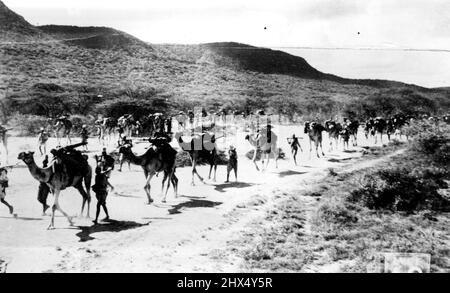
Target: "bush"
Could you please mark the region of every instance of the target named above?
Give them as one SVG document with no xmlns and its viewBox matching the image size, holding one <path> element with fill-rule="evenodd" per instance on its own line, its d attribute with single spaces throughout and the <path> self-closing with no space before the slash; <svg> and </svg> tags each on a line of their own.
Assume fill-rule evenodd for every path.
<svg viewBox="0 0 450 293">
<path fill-rule="evenodd" d="M 366 175 L 360 188 L 351 192 L 347 199 L 348 201 L 360 203 L 365 206 L 371 209 L 389 209 L 395 211 L 404 211 L 409 212 L 426 209 L 438 210 L 447 205 L 447 200 L 438 191 L 439 189 L 448 188 L 448 184 L 443 180 L 447 174 L 445 170 L 431 167 L 425 168 L 421 167 L 417 167 L 411 170 L 404 168 L 398 168 L 390 170 L 380 170 L 374 174 Z"/>
<path fill-rule="evenodd" d="M 47 125 L 47 120 L 45 117 L 32 115 L 26 115 L 16 114 L 9 119 L 8 123 L 16 132 L 17 130 L 17 135 L 22 136 L 36 136 L 42 126 L 44 129 Z"/>
<path fill-rule="evenodd" d="M 327 201 L 320 206 L 317 211 L 316 215 L 319 222 L 323 222 L 329 224 L 347 225 L 349 224 L 356 223 L 358 220 L 357 216 L 341 202 L 333 201 Z"/>
</svg>

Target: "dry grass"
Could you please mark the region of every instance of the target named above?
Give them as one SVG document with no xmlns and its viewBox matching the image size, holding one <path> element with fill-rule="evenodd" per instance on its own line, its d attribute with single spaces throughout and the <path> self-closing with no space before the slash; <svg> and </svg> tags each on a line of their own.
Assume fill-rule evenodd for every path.
<svg viewBox="0 0 450 293">
<path fill-rule="evenodd" d="M 240 239 L 229 244 L 244 259 L 243 270 L 253 270 L 282 272 L 286 271 L 293 272 L 331 271 L 336 272 L 383 272 L 384 252 L 402 252 L 429 253 L 431 257 L 431 272 L 450 272 L 450 257 L 448 229 L 450 222 L 449 213 L 426 210 L 419 210 L 412 213 L 384 210 L 372 210 L 361 204 L 349 202 L 347 199 L 350 193 L 360 188 L 362 180 L 366 175 L 371 175 L 379 170 L 410 163 L 406 158 L 412 154 L 408 153 L 395 156 L 389 161 L 373 166 L 348 172 L 344 170 L 330 169 L 326 177 L 312 184 L 315 188 L 308 190 L 301 190 L 276 204 L 271 210 L 267 212 L 266 217 L 248 227 Z M 366 155 L 361 160 L 374 159 L 393 152 L 403 146 L 397 142 L 388 145 L 384 148 L 369 148 Z M 440 192 L 448 197 L 450 193 L 448 189 Z"/>
</svg>

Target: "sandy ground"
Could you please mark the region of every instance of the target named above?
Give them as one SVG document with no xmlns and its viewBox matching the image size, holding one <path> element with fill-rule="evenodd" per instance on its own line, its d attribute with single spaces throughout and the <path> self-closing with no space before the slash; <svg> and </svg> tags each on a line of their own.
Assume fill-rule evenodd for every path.
<svg viewBox="0 0 450 293">
<path fill-rule="evenodd" d="M 189 167 L 176 169 L 179 180 L 179 197 L 174 199 L 173 190 L 169 191 L 167 203 L 161 203 L 160 181 L 162 176 L 155 178 L 152 184 L 152 194 L 155 201 L 152 205 L 145 205 L 146 197 L 143 188 L 145 180 L 140 167 L 132 166 L 130 171 L 125 165 L 122 173 L 114 171 L 112 181 L 118 194 L 110 194 L 107 201 L 112 221 L 93 226 L 92 219 L 75 217 L 75 226 L 71 227 L 65 218 L 58 214 L 55 222 L 56 230 L 46 230 L 50 220 L 50 216 L 42 216 L 41 206 L 36 200 L 38 183 L 32 177 L 23 163 L 11 171 L 7 199 L 14 207 L 18 217 L 14 218 L 9 215 L 6 206 L 0 205 L 0 259 L 4 261 L 2 265 L 7 272 L 237 272 L 241 261 L 224 252 L 228 241 L 238 236 L 237 232 L 247 228 L 247 224 L 264 212 L 264 208 L 249 204 L 263 197 L 267 203 L 265 208 L 270 207 L 270 201 L 285 195 L 292 189 L 308 185 L 308 180 L 322 177 L 330 166 L 334 168 L 350 163 L 353 158 L 361 156 L 361 148 L 357 147 L 345 152 L 341 149 L 329 152 L 327 137 L 324 133 L 324 149 L 326 157 L 318 159 L 313 155 L 309 160 L 309 144 L 300 127 L 278 126 L 275 130 L 279 137 L 280 145 L 287 154 L 287 159 L 279 161 L 279 169 L 275 168 L 273 161 L 266 172 L 257 172 L 251 162 L 243 155 L 252 148 L 244 139 L 245 133 L 239 133 L 235 136 L 219 140 L 220 149 L 232 144 L 237 147 L 239 158 L 238 182 L 226 184 L 226 166 L 218 166 L 217 182 L 208 179 L 204 185 L 198 181 L 196 186 L 190 186 L 191 171 Z M 16 164 L 18 152 L 36 149 L 35 138 L 9 137 L 9 164 Z M 71 215 L 79 215 L 82 197 L 71 187 L 63 192 L 60 202 L 63 209 Z M 305 151 L 298 156 L 299 166 L 294 165 L 285 139 L 293 133 L 302 137 L 300 141 Z M 100 152 L 101 147 L 94 138 L 90 142 L 90 161 L 94 165 L 93 155 Z M 360 132 L 359 145 L 373 145 L 373 141 L 366 141 Z M 93 194 L 90 217 L 94 217 L 96 201 Z M 147 144 L 140 144 L 134 149 L 138 154 L 143 152 Z M 199 172 L 207 178 L 208 166 L 200 166 Z M 35 158 L 39 165 L 43 158 L 37 154 Z M 49 146 L 54 146 L 56 142 L 52 139 Z"/>
</svg>

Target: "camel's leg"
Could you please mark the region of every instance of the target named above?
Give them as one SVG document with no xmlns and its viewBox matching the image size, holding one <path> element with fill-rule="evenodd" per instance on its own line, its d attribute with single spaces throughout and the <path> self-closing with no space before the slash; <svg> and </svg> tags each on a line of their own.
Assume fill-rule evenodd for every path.
<svg viewBox="0 0 450 293">
<path fill-rule="evenodd" d="M 213 181 L 216 182 L 216 176 L 217 168 L 217 164 L 214 164 L 214 177 Z"/>
<path fill-rule="evenodd" d="M 178 196 L 178 179 L 176 175 L 175 176 L 175 172 L 173 172 L 171 179 L 172 184 L 174 189 L 175 197 L 176 199 Z"/>
<path fill-rule="evenodd" d="M 322 154 L 322 156 L 325 156 L 323 149 L 322 143 L 322 139 L 320 139 L 319 142 L 320 147 Z"/>
<path fill-rule="evenodd" d="M 253 162 L 255 166 L 257 171 L 261 171 L 260 170 L 256 162 L 257 154 L 257 148 L 254 149 L 254 154 L 252 159 L 252 163 Z"/>
<path fill-rule="evenodd" d="M 87 214 L 86 216 L 88 219 L 89 215 L 90 203 L 90 199 L 87 193 L 84 189 L 80 181 L 79 185 L 76 188 L 82 196 L 82 205 L 80 215 L 81 218 L 83 215 L 83 214 L 86 203 L 88 203 Z"/>
<path fill-rule="evenodd" d="M 268 160 L 266 160 L 264 169 L 267 170 L 268 168 L 268 167 L 270 160 L 270 153 L 268 153 L 267 155 L 266 153 L 267 159 Z"/>
<path fill-rule="evenodd" d="M 73 225 L 73 223 L 71 217 L 68 216 L 61 208 L 59 204 L 59 198 L 60 190 L 55 190 L 54 196 L 54 203 L 52 209 L 52 213 L 51 222 L 48 228 L 49 229 L 54 229 L 54 223 L 55 211 L 57 210 L 61 212 L 67 219 L 72 227 Z"/>
<path fill-rule="evenodd" d="M 163 194 L 165 195 L 164 196 L 162 200 L 163 204 L 164 203 L 166 202 L 166 198 L 167 192 L 164 194 L 164 189 L 164 188 L 166 181 L 168 181 L 168 183 L 167 190 L 168 190 L 170 184 L 170 180 L 171 179 L 167 180 L 168 179 L 169 175 L 168 172 L 164 171 L 163 180 L 162 179 L 161 194 Z"/>
<path fill-rule="evenodd" d="M 209 172 L 208 179 L 211 179 L 211 175 L 214 165 L 212 164 L 210 164 L 210 168 Z"/>
<path fill-rule="evenodd" d="M 90 216 L 90 211 L 91 195 L 90 191 L 91 185 L 92 175 L 90 171 L 84 178 L 84 182 L 86 190 L 87 200 L 87 218 L 91 217 Z"/>
<path fill-rule="evenodd" d="M 192 160 L 192 181 L 191 185 L 194 186 L 195 186 L 194 179 L 194 175 L 198 175 L 197 176 L 202 183 L 204 183 L 204 179 L 199 175 L 196 169 L 197 161 L 197 159 L 195 158 L 193 159 Z"/>
<path fill-rule="evenodd" d="M 167 186 L 164 197 L 164 203 L 166 199 L 166 198 L 170 185 L 171 181 L 173 186 L 174 184 L 173 181 L 174 171 L 171 170 L 168 174 L 168 178 L 169 178 L 167 182 Z M 175 186 L 174 185 L 174 190 L 175 190 Z"/>
<path fill-rule="evenodd" d="M 309 159 L 311 159 L 311 158 L 312 154 L 311 156 L 312 152 L 312 142 L 311 137 L 309 141 L 310 146 Z"/>
<path fill-rule="evenodd" d="M 7 206 L 11 215 L 13 214 L 14 210 L 13 206 L 9 204 L 6 200 L 2 199 L 1 198 L 0 202 Z"/>
<path fill-rule="evenodd" d="M 147 195 L 148 200 L 148 204 L 151 204 L 153 201 L 150 194 L 151 188 L 151 183 L 150 185 L 151 180 L 155 174 L 156 173 L 149 173 L 146 179 L 146 186 L 145 184 L 144 189 Z"/>
</svg>

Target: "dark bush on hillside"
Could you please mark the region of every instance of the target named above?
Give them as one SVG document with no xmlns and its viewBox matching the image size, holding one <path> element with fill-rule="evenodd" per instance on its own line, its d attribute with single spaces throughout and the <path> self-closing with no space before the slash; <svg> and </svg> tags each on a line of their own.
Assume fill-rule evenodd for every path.
<svg viewBox="0 0 450 293">
<path fill-rule="evenodd" d="M 437 133 L 427 133 L 418 136 L 413 144 L 413 148 L 416 152 L 425 154 L 435 163 L 444 166 L 450 166 L 450 135 L 446 135 Z"/>
<path fill-rule="evenodd" d="M 398 168 L 390 170 L 382 170 L 370 175 L 366 176 L 363 181 L 362 187 L 352 192 L 347 199 L 347 201 L 360 203 L 370 209 L 387 209 L 395 211 L 404 211 L 409 212 L 426 209 L 438 210 L 448 205 L 448 200 L 443 197 L 438 191 L 440 189 L 448 188 L 448 184 L 444 180 L 447 174 L 445 170 L 437 168 L 421 168 L 419 167 L 412 170 L 405 168 Z"/>
<path fill-rule="evenodd" d="M 9 119 L 8 123 L 12 128 L 18 132 L 17 134 L 21 136 L 26 136 L 30 135 L 32 136 L 36 135 L 39 131 L 41 127 L 47 127 L 47 120 L 45 117 L 30 115 L 23 115 L 17 114 Z"/>
</svg>

